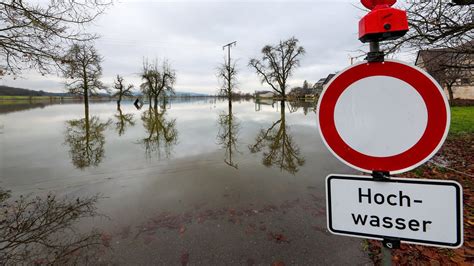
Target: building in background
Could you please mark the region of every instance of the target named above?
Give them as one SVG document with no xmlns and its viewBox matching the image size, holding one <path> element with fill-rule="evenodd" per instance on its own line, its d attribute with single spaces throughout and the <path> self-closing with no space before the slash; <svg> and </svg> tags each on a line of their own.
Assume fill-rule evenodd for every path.
<svg viewBox="0 0 474 266">
<path fill-rule="evenodd" d="M 275 93 L 271 91 L 256 91 L 255 93 L 255 97 L 258 98 L 266 98 L 268 99 L 272 98 L 271 99 L 275 97 Z"/>
<path fill-rule="evenodd" d="M 430 50 L 423 50 L 419 51 L 416 60 L 415 65 L 423 69 L 436 79 L 438 83 L 442 86 L 446 94 L 450 100 L 457 99 L 465 99 L 474 100 L 474 80 L 473 76 L 474 68 L 474 53 L 467 53 L 460 49 L 432 49 Z"/>
<path fill-rule="evenodd" d="M 327 77 L 323 78 L 322 78 L 317 82 L 315 83 L 313 87 L 315 91 L 315 94 L 319 97 L 321 94 L 324 88 L 332 79 L 336 74 L 329 74 Z"/>
</svg>

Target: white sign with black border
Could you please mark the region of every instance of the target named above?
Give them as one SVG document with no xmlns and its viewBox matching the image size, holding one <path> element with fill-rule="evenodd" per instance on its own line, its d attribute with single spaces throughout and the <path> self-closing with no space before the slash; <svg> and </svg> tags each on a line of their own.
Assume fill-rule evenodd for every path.
<svg viewBox="0 0 474 266">
<path fill-rule="evenodd" d="M 463 223 L 462 188 L 460 184 L 454 181 L 396 178 L 391 178 L 384 181 L 376 181 L 370 176 L 340 175 L 329 175 L 326 179 L 327 212 L 328 226 L 329 231 L 335 234 L 381 240 L 388 238 L 400 239 L 400 242 L 451 248 L 459 248 L 463 243 Z"/>
</svg>

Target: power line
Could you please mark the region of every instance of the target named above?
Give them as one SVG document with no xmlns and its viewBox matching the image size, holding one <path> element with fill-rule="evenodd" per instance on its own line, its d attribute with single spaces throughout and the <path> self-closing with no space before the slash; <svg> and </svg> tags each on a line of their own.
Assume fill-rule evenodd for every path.
<svg viewBox="0 0 474 266">
<path fill-rule="evenodd" d="M 224 51 L 227 46 L 228 52 L 228 56 L 227 67 L 228 75 L 227 79 L 228 83 L 228 93 L 230 93 L 231 89 L 231 79 L 232 81 L 231 74 L 231 48 L 232 46 L 236 46 L 236 41 L 233 42 L 229 43 L 223 46 L 223 48 Z"/>
</svg>

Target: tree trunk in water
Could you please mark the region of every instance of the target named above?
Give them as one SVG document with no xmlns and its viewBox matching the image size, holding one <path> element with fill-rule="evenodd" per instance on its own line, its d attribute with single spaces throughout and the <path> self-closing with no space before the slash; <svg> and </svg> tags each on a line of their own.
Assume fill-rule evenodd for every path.
<svg viewBox="0 0 474 266">
<path fill-rule="evenodd" d="M 152 107 L 152 98 L 150 93 L 148 93 L 149 107 L 150 110 Z"/>
<path fill-rule="evenodd" d="M 88 89 L 86 86 L 84 89 L 84 98 L 85 112 L 85 116 L 87 125 L 88 125 L 89 115 L 89 100 Z"/>
<path fill-rule="evenodd" d="M 89 115 L 89 102 L 87 85 L 84 90 L 84 96 L 85 114 L 85 123 L 86 141 L 86 153 L 88 150 L 90 139 L 90 134 Z"/>
<path fill-rule="evenodd" d="M 281 109 L 280 111 L 281 113 L 281 118 L 284 119 L 285 113 L 285 100 L 282 100 L 280 104 L 281 106 L 280 105 Z"/>
<path fill-rule="evenodd" d="M 283 98 L 283 100 L 287 99 L 286 98 L 286 81 L 284 81 L 282 86 L 281 87 L 282 94 L 281 95 Z M 283 102 L 283 107 L 284 105 L 284 101 Z"/>
<path fill-rule="evenodd" d="M 154 105 L 155 111 L 157 111 L 158 103 L 158 96 L 155 96 L 154 99 Z"/>
<path fill-rule="evenodd" d="M 123 95 L 119 94 L 119 99 L 117 101 L 117 109 L 120 109 L 121 104 L 122 96 Z"/>
</svg>

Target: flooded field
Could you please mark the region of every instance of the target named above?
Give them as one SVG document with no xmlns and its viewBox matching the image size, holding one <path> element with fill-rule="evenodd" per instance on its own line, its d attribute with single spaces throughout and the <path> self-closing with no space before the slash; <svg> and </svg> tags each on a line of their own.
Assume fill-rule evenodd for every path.
<svg viewBox="0 0 474 266">
<path fill-rule="evenodd" d="M 118 110 L 115 102 L 91 103 L 88 118 L 81 103 L 0 105 L 0 188 L 11 191 L 11 198 L 17 198 L 21 195 L 45 196 L 49 193 L 71 199 L 101 195 L 96 206 L 99 217 L 80 220 L 80 231 L 87 232 L 95 228 L 99 230 L 104 247 L 92 259 L 96 262 L 127 264 L 203 265 L 216 264 L 263 265 L 354 264 L 364 264 L 370 261 L 362 249 L 362 240 L 331 235 L 326 231 L 325 194 L 324 178 L 331 173 L 350 173 L 351 170 L 335 159 L 323 145 L 318 132 L 314 103 L 295 103 L 236 101 L 231 104 L 212 98 L 196 99 L 176 99 L 155 108 L 146 104 L 138 111 L 131 102 L 124 102 Z"/>
</svg>

